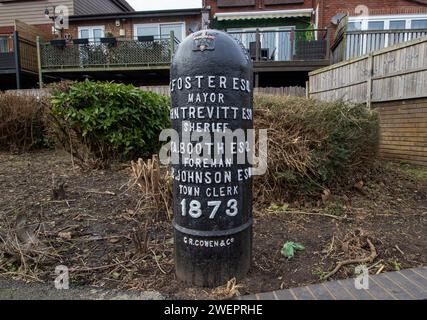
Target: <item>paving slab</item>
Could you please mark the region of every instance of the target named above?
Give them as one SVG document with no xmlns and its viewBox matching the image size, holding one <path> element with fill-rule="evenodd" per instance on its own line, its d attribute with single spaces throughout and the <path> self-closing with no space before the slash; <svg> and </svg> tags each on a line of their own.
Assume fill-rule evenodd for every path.
<svg viewBox="0 0 427 320">
<path fill-rule="evenodd" d="M 18 281 L 0 279 L 0 300 L 163 300 L 165 299 L 160 293 L 152 291 L 143 292 L 139 292 L 112 290 L 108 290 L 104 289 L 87 287 L 77 288 L 71 288 L 68 290 L 57 290 L 54 285 L 40 284 L 29 284 Z"/>
<path fill-rule="evenodd" d="M 369 278 L 369 289 L 358 289 L 356 288 L 354 279 L 334 281 L 298 288 L 274 291 L 274 292 L 246 296 L 237 298 L 243 300 L 340 300 L 427 300 L 427 266 L 415 269 L 409 269 L 397 272 L 393 272 L 377 275 L 371 275 Z"/>
</svg>

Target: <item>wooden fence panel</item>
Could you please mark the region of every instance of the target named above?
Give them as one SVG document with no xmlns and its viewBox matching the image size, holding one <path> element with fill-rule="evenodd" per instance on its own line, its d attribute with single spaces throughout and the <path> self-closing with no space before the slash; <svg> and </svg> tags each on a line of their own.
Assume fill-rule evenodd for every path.
<svg viewBox="0 0 427 320">
<path fill-rule="evenodd" d="M 404 161 L 415 164 L 427 165 L 427 36 L 416 40 L 374 52 L 372 54 L 333 65 L 310 73 L 309 90 L 309 96 L 321 100 L 330 101 L 339 99 L 361 103 L 365 102 L 377 110 L 380 118 L 381 134 L 380 155 L 386 159 Z"/>
<path fill-rule="evenodd" d="M 306 97 L 306 89 L 302 87 L 294 86 L 296 87 L 271 87 L 259 88 L 255 88 L 254 92 L 256 93 L 263 94 L 268 94 L 282 96 L 289 96 Z"/>
<path fill-rule="evenodd" d="M 368 55 L 333 65 L 310 73 L 309 90 L 309 96 L 316 99 L 329 101 L 339 99 L 357 102 L 378 102 L 417 98 L 427 96 L 427 36 L 416 40 L 378 51 Z"/>
</svg>

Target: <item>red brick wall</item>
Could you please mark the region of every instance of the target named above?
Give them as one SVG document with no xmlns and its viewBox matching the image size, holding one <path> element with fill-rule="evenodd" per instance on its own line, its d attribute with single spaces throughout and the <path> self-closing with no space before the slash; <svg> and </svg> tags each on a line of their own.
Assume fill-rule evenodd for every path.
<svg viewBox="0 0 427 320">
<path fill-rule="evenodd" d="M 256 0 L 256 5 L 248 7 L 232 7 L 218 8 L 216 0 L 204 0 L 205 6 L 211 6 L 211 12 L 214 14 L 218 12 L 224 12 L 247 11 L 253 11 L 270 10 L 305 9 L 314 7 L 314 3 L 319 0 L 304 0 L 304 3 L 287 4 L 273 5 L 265 5 L 263 0 Z"/>
<path fill-rule="evenodd" d="M 200 29 L 201 21 L 201 16 L 190 16 L 184 17 L 180 16 L 178 17 L 150 18 L 140 18 L 121 20 L 119 28 L 116 25 L 116 20 L 104 20 L 88 21 L 70 22 L 70 28 L 64 33 L 70 33 L 73 38 L 78 38 L 78 26 L 105 26 L 105 34 L 112 33 L 116 37 L 120 37 L 120 29 L 125 29 L 126 38 L 133 38 L 133 28 L 134 24 L 155 23 L 164 23 L 181 22 L 185 22 L 186 27 L 186 31 L 188 34 L 188 28 L 193 25 L 196 25 L 198 29 Z"/>
<path fill-rule="evenodd" d="M 303 4 L 272 5 L 268 6 L 264 5 L 264 0 L 257 0 L 255 6 L 247 7 L 240 7 L 218 8 L 217 4 L 217 0 L 204 0 L 204 6 L 211 6 L 211 20 L 217 11 L 218 12 L 254 11 L 271 10 L 284 10 L 313 8 L 315 10 L 319 3 L 319 28 L 329 27 L 331 18 L 339 12 L 349 13 L 355 15 L 355 10 L 358 5 L 364 5 L 368 7 L 370 11 L 370 15 L 412 14 L 421 13 L 427 13 L 427 6 L 419 3 L 408 0 L 322 0 L 305 0 Z"/>
<path fill-rule="evenodd" d="M 364 5 L 368 7 L 369 11 L 369 15 L 384 15 L 407 14 L 427 13 L 427 6 L 422 4 L 406 0 L 348 0 L 344 1 L 334 0 L 320 0 L 320 6 L 322 9 L 320 14 L 321 20 L 321 26 L 326 27 L 330 24 L 331 19 L 336 13 L 340 12 L 347 13 L 351 15 L 359 15 L 354 11 L 358 5 Z"/>
<path fill-rule="evenodd" d="M 52 31 L 52 24 L 44 24 L 42 25 L 33 25 L 33 26 L 38 28 L 44 31 L 44 32 L 51 33 Z M 0 27 L 0 34 L 8 34 L 13 33 L 14 29 L 13 25 L 8 27 Z"/>
</svg>

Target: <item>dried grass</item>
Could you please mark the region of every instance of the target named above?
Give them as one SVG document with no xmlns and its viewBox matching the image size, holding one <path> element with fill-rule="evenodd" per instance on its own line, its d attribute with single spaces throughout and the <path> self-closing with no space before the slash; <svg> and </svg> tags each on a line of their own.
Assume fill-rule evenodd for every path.
<svg viewBox="0 0 427 320">
<path fill-rule="evenodd" d="M 43 127 L 42 122 L 43 106 L 37 98 L 33 97 L 16 95 L 12 93 L 0 94 L 0 149 L 11 151 L 24 152 L 29 150 L 43 141 Z"/>
<path fill-rule="evenodd" d="M 256 178 L 254 184 L 257 203 L 268 203 L 289 201 L 297 197 L 314 195 L 319 196 L 326 189 L 332 186 L 347 185 L 353 185 L 348 180 L 355 179 L 371 165 L 377 153 L 379 136 L 379 128 L 377 116 L 364 106 L 339 102 L 321 102 L 305 98 L 287 97 L 281 97 L 269 95 L 255 95 L 254 122 L 255 129 L 268 129 L 268 169 L 266 174 Z"/>
<path fill-rule="evenodd" d="M 171 221 L 172 215 L 172 178 L 169 169 L 160 166 L 158 155 L 153 155 L 152 158 L 145 161 L 142 159 L 131 163 L 131 175 L 132 177 L 129 183 L 130 187 L 138 186 L 142 193 L 144 202 L 150 206 L 150 209 L 160 213 L 164 213 L 167 219 Z"/>
</svg>

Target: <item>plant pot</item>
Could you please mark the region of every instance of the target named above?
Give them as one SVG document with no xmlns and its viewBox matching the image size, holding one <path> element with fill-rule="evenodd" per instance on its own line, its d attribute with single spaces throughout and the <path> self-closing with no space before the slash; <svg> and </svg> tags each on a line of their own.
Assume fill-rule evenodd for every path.
<svg viewBox="0 0 427 320">
<path fill-rule="evenodd" d="M 65 47 L 66 43 L 66 40 L 64 39 L 53 39 L 55 40 L 50 40 L 50 44 L 53 46 L 58 47 L 63 47 L 61 48 Z"/>
<path fill-rule="evenodd" d="M 73 44 L 84 45 L 90 44 L 89 43 L 89 39 L 85 38 L 81 38 L 83 39 L 73 39 Z"/>
<path fill-rule="evenodd" d="M 116 45 L 115 44 L 117 43 L 117 39 L 113 37 L 104 37 L 106 38 L 101 38 L 100 40 L 102 44 Z"/>
<path fill-rule="evenodd" d="M 154 36 L 138 36 L 137 38 L 139 42 L 153 42 L 154 40 Z"/>
</svg>

